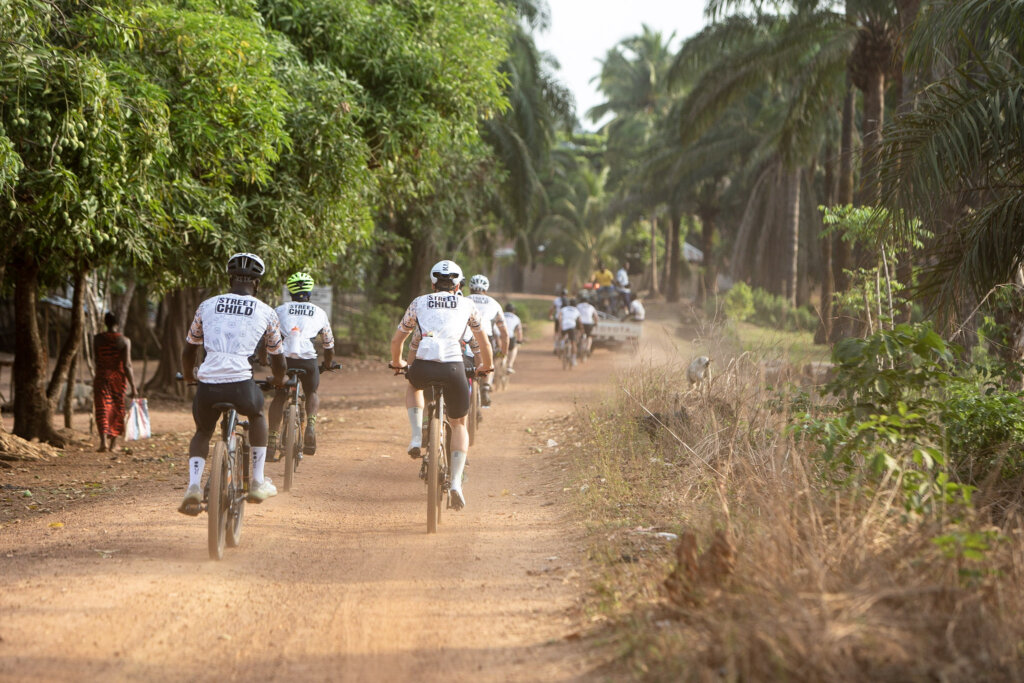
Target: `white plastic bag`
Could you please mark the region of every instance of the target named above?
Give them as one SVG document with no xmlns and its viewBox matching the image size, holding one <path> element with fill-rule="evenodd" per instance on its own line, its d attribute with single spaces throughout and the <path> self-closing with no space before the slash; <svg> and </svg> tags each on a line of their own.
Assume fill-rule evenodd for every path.
<svg viewBox="0 0 1024 683">
<path fill-rule="evenodd" d="M 125 440 L 137 440 L 151 437 L 151 427 L 147 399 L 143 398 L 132 399 L 126 419 Z"/>
</svg>

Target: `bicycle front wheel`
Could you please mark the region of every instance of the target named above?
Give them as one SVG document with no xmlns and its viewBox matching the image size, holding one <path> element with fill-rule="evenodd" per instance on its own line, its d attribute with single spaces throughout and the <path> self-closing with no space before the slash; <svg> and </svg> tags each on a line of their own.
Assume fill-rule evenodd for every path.
<svg viewBox="0 0 1024 683">
<path fill-rule="evenodd" d="M 427 533 L 436 533 L 439 511 L 439 498 L 440 494 L 439 481 L 439 461 L 442 456 L 441 439 L 441 421 L 434 415 L 430 418 L 428 444 L 427 491 Z"/>
<path fill-rule="evenodd" d="M 243 490 L 244 476 L 241 471 L 240 460 L 245 461 L 250 457 L 250 450 L 241 437 L 238 442 L 239 446 L 234 458 L 228 458 L 228 469 L 230 475 L 227 487 L 228 503 L 228 511 L 226 523 L 227 529 L 226 545 L 230 548 L 238 547 L 241 540 L 243 519 L 246 499 Z"/>
<path fill-rule="evenodd" d="M 284 477 L 282 490 L 286 492 L 291 491 L 298 447 L 299 418 L 297 405 L 290 405 L 285 415 L 285 432 L 283 441 L 284 457 Z"/>
<path fill-rule="evenodd" d="M 229 502 L 228 497 L 227 483 L 228 477 L 226 451 L 226 444 L 221 440 L 216 443 L 212 459 L 209 484 L 208 517 L 208 546 L 210 558 L 216 560 L 222 560 L 226 541 L 226 532 Z"/>
</svg>

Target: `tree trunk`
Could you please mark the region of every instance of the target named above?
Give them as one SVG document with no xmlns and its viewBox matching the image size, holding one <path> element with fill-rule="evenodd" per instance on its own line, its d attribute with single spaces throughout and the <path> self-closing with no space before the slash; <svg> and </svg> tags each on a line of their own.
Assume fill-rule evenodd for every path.
<svg viewBox="0 0 1024 683">
<path fill-rule="evenodd" d="M 855 105 L 856 94 L 851 80 L 848 76 L 842 116 L 837 199 L 838 205 L 852 205 L 854 190 L 853 154 Z M 833 269 L 836 294 L 848 291 L 850 284 L 847 270 L 851 268 L 852 255 L 849 243 L 842 239 L 840 234 L 833 239 Z M 846 326 L 839 321 L 837 316 L 841 311 L 833 311 L 833 319 L 828 342 L 833 343 L 846 334 Z"/>
<path fill-rule="evenodd" d="M 73 416 L 75 397 L 75 391 L 77 380 L 78 359 L 81 351 L 81 345 L 72 358 L 69 366 L 67 380 L 65 384 L 65 392 L 63 408 L 64 426 L 68 429 L 73 428 Z"/>
<path fill-rule="evenodd" d="M 66 382 L 69 371 L 73 367 L 75 358 L 79 350 L 83 335 L 84 321 L 84 300 L 88 271 L 85 267 L 80 267 L 75 273 L 75 277 L 69 333 L 60 349 L 58 357 L 46 391 L 47 399 L 55 405 L 61 388 Z"/>
<path fill-rule="evenodd" d="M 16 326 L 19 332 L 15 337 L 15 358 L 13 370 L 14 388 L 14 434 L 28 440 L 35 438 L 59 446 L 64 446 L 64 439 L 57 434 L 51 423 L 52 410 L 43 385 L 46 378 L 47 361 L 42 352 L 42 344 L 37 318 L 39 265 L 30 255 L 18 255 L 13 265 L 15 277 L 14 297 Z"/>
<path fill-rule="evenodd" d="M 717 294 L 717 264 L 713 256 L 715 223 L 717 218 L 717 210 L 710 206 L 702 206 L 698 214 L 701 221 L 701 248 L 703 252 L 703 266 L 701 272 L 701 281 L 699 285 L 699 302 L 702 306 L 707 300 Z"/>
<path fill-rule="evenodd" d="M 861 164 L 861 191 L 858 198 L 859 205 L 875 206 L 879 200 L 879 192 L 877 172 L 879 150 L 881 149 L 886 76 L 882 64 L 867 74 L 867 83 L 864 92 L 863 137 Z"/>
<path fill-rule="evenodd" d="M 680 266 L 679 262 L 680 242 L 681 212 L 673 207 L 670 212 L 669 240 L 667 246 L 668 258 L 666 296 L 666 302 L 678 302 L 680 298 Z M 705 262 L 708 256 L 705 255 Z"/>
<path fill-rule="evenodd" d="M 832 319 L 832 302 L 834 287 L 834 279 L 832 258 L 833 252 L 831 233 L 825 233 L 820 218 L 817 222 L 820 242 L 822 265 L 822 279 L 819 326 L 816 331 L 814 340 L 815 344 L 826 344 L 831 337 Z M 829 144 L 824 151 L 824 166 L 825 206 L 834 205 L 836 200 L 834 148 Z"/>
<path fill-rule="evenodd" d="M 790 171 L 788 182 L 787 215 L 786 225 L 788 234 L 787 275 L 787 296 L 791 306 L 795 307 L 797 303 L 797 292 L 799 277 L 800 196 L 801 174 L 801 168 L 795 168 Z"/>
<path fill-rule="evenodd" d="M 114 309 L 113 312 L 117 319 L 119 329 L 123 331 L 126 329 L 126 323 L 137 284 L 134 273 L 131 273 L 127 282 L 125 292 L 117 298 L 113 305 Z"/>
<path fill-rule="evenodd" d="M 161 306 L 162 310 L 160 339 L 162 340 L 158 365 L 153 375 L 145 385 L 144 391 L 153 394 L 167 394 L 179 397 L 186 396 L 186 388 L 183 383 L 176 380 L 176 374 L 183 370 L 180 366 L 186 336 L 200 298 L 199 290 L 194 289 L 174 290 L 166 295 Z"/>
<path fill-rule="evenodd" d="M 651 218 L 651 228 L 650 232 L 651 238 L 651 289 L 648 296 L 657 296 L 660 294 L 658 282 L 657 253 L 657 240 L 658 228 L 657 217 L 656 213 L 652 213 Z"/>
</svg>

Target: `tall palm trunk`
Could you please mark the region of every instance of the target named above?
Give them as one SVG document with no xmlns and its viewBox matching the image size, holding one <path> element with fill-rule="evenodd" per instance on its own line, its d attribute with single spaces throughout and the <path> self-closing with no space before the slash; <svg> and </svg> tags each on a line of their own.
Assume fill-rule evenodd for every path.
<svg viewBox="0 0 1024 683">
<path fill-rule="evenodd" d="M 668 258 L 666 293 L 666 302 L 678 302 L 680 298 L 680 243 L 681 211 L 674 207 L 670 211 L 669 242 L 667 246 Z M 705 262 L 708 256 L 705 255 Z"/>
<path fill-rule="evenodd" d="M 787 275 L 787 296 L 791 306 L 795 307 L 797 303 L 797 291 L 799 279 L 800 191 L 801 179 L 801 169 L 798 167 L 791 170 L 788 180 L 788 192 L 786 225 L 788 234 Z"/>
<path fill-rule="evenodd" d="M 816 331 L 814 340 L 816 344 L 826 344 L 831 336 L 833 309 L 834 276 L 833 267 L 833 247 L 831 233 L 826 233 L 822 228 L 821 220 L 816 220 L 819 230 L 822 266 L 822 281 L 819 325 Z M 825 205 L 829 206 L 834 204 L 836 200 L 834 148 L 829 143 L 824 152 L 824 163 Z"/>
<path fill-rule="evenodd" d="M 651 219 L 651 256 L 650 260 L 651 266 L 651 288 L 649 296 L 656 296 L 660 293 L 659 291 L 657 261 L 657 237 L 658 231 L 657 214 L 652 212 Z"/>
<path fill-rule="evenodd" d="M 74 365 L 74 359 L 78 353 L 81 343 L 84 326 L 84 308 L 83 304 L 88 272 L 86 268 L 82 267 L 76 270 L 70 321 L 70 330 L 61 348 L 46 391 L 47 399 L 53 404 L 58 397 L 61 388 L 64 384 Z"/>
<path fill-rule="evenodd" d="M 855 101 L 856 95 L 852 82 L 852 78 L 848 77 L 842 115 L 837 200 L 838 205 L 849 205 L 853 203 L 854 185 L 853 157 Z M 850 284 L 847 272 L 851 267 L 852 255 L 849 243 L 840 238 L 833 240 L 833 261 L 835 292 L 840 293 L 848 291 Z M 846 334 L 848 326 L 840 323 L 836 316 L 840 311 L 833 311 L 833 318 L 828 342 L 833 343 Z"/>
</svg>

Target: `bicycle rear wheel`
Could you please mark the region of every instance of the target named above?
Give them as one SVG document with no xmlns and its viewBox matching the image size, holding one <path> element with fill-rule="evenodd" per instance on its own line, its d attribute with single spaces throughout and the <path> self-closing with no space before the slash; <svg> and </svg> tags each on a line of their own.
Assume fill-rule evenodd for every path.
<svg viewBox="0 0 1024 683">
<path fill-rule="evenodd" d="M 238 547 L 241 540 L 242 529 L 245 505 L 246 500 L 243 494 L 243 483 L 245 479 L 241 472 L 240 461 L 251 457 L 249 448 L 244 440 L 238 439 L 239 448 L 234 458 L 229 459 L 230 476 L 227 488 L 228 500 L 228 513 L 226 522 L 227 530 L 226 545 L 231 548 Z"/>
<path fill-rule="evenodd" d="M 442 425 L 437 415 L 432 415 L 430 420 L 428 442 L 427 493 L 427 533 L 436 533 L 439 512 L 439 462 L 442 455 L 441 442 L 442 438 L 441 431 Z"/>
<path fill-rule="evenodd" d="M 298 447 L 297 439 L 298 431 L 298 406 L 290 405 L 287 409 L 285 416 L 285 432 L 283 442 L 284 456 L 284 476 L 282 490 L 286 492 L 291 491 Z"/>
<path fill-rule="evenodd" d="M 228 502 L 227 482 L 228 478 L 226 452 L 226 444 L 220 440 L 216 443 L 212 459 L 209 484 L 208 517 L 208 548 L 211 559 L 222 560 L 226 541 Z"/>
</svg>

